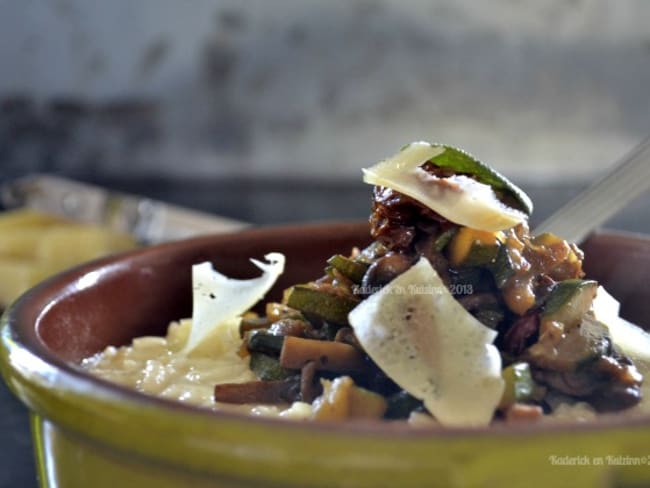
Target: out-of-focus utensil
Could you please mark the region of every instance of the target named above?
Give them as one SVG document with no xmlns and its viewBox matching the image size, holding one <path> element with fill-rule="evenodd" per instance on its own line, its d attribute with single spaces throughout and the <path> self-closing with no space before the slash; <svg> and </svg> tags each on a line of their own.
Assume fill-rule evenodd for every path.
<svg viewBox="0 0 650 488">
<path fill-rule="evenodd" d="M 81 222 L 103 225 L 114 230 L 129 233 L 141 242 L 149 244 L 175 240 L 203 234 L 237 231 L 249 225 L 243 222 L 184 208 L 148 198 L 108 191 L 99 187 L 55 176 L 35 174 L 7 183 L 0 190 L 0 199 L 7 208 L 28 207 L 69 218 Z"/>
<path fill-rule="evenodd" d="M 590 233 L 629 204 L 633 200 L 650 188 L 650 137 L 642 142 L 616 164 L 608 174 L 574 198 L 545 220 L 534 229 L 535 233 L 552 232 L 570 241 L 580 242 Z"/>
</svg>

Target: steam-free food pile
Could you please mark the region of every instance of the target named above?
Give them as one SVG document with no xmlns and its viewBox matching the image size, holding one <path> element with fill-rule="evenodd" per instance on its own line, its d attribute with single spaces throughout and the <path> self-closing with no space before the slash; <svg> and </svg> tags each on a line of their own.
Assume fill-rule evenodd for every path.
<svg viewBox="0 0 650 488">
<path fill-rule="evenodd" d="M 650 335 L 618 316 L 618 303 L 598 283 L 584 276 L 582 250 L 554 234 L 531 235 L 527 222 L 533 206 L 528 196 L 506 178 L 467 153 L 448 146 L 417 142 L 404 147 L 399 153 L 364 171 L 364 181 L 374 186 L 371 219 L 372 244 L 330 257 L 321 277 L 286 289 L 282 303 L 267 303 L 262 316 L 249 311 L 264 296 L 284 269 L 284 256 L 276 252 L 265 256 L 266 262 L 253 261 L 264 273 L 253 280 L 234 280 L 221 275 L 207 262 L 193 267 L 193 317 L 170 325 L 167 337 L 137 338 L 130 347 L 111 347 L 83 362 L 83 367 L 100 376 L 145 392 L 215 409 L 242 411 L 252 414 L 316 420 L 404 419 L 415 425 L 480 426 L 501 422 L 532 422 L 563 418 L 585 421 L 600 413 L 643 410 L 644 373 L 650 363 Z"/>
</svg>

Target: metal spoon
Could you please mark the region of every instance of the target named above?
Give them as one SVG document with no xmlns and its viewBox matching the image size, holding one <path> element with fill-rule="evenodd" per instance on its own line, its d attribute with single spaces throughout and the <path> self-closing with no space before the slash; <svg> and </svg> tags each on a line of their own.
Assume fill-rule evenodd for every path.
<svg viewBox="0 0 650 488">
<path fill-rule="evenodd" d="M 633 200 L 645 192 L 650 186 L 650 136 L 617 162 L 608 174 L 581 193 L 555 212 L 534 229 L 535 234 L 546 232 L 552 232 L 571 242 L 580 242 L 590 233 L 629 204 Z"/>
</svg>

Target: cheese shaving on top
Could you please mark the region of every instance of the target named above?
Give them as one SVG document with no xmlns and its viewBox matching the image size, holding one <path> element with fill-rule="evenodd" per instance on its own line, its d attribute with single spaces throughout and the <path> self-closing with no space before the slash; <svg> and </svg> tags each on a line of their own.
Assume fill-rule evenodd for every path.
<svg viewBox="0 0 650 488">
<path fill-rule="evenodd" d="M 624 319 L 619 315 L 620 303 L 600 285 L 597 290 L 596 296 L 592 304 L 592 310 L 596 319 L 603 323 L 609 330 L 612 342 L 620 351 L 629 356 L 634 360 L 643 362 L 646 366 L 650 366 L 650 334 L 638 326 Z"/>
<path fill-rule="evenodd" d="M 426 408 L 442 424 L 448 426 L 484 426 L 489 424 L 504 391 L 504 381 L 501 375 L 501 359 L 497 349 L 492 343 L 498 334 L 481 323 L 463 308 L 453 297 L 427 259 L 421 258 L 416 264 L 393 280 L 381 290 L 360 303 L 349 315 L 349 321 L 359 341 L 369 356 L 389 377 L 410 394 L 423 401 Z"/>
<path fill-rule="evenodd" d="M 364 182 L 375 185 L 393 189 L 414 199 L 433 210 L 448 220 L 459 225 L 490 232 L 504 230 L 525 221 L 528 217 L 522 212 L 500 202 L 490 185 L 485 184 L 463 175 L 454 175 L 443 178 L 436 177 L 419 166 L 445 152 L 446 148 L 442 146 L 435 146 L 425 142 L 416 142 L 409 145 L 397 154 L 367 169 L 363 169 Z"/>
<path fill-rule="evenodd" d="M 192 266 L 193 307 L 192 324 L 188 339 L 182 351 L 187 354 L 199 347 L 207 338 L 214 334 L 219 334 L 220 330 L 226 335 L 230 336 L 233 323 L 238 323 L 240 317 L 258 302 L 270 289 L 284 270 L 285 258 L 281 253 L 270 253 L 265 255 L 266 263 L 250 259 L 263 273 L 260 277 L 248 280 L 241 280 L 229 278 L 215 270 L 210 262 L 206 262 Z"/>
</svg>

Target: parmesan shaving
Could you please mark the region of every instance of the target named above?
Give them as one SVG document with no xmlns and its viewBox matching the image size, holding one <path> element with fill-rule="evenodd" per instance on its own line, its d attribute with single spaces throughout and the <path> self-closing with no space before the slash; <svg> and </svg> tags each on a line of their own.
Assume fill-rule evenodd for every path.
<svg viewBox="0 0 650 488">
<path fill-rule="evenodd" d="M 501 374 L 501 360 L 498 350 L 492 343 L 498 333 L 482 324 L 464 309 L 453 297 L 427 259 L 421 258 L 414 266 L 358 305 L 349 315 L 349 321 L 361 345 L 377 365 L 402 388 L 424 402 L 425 407 L 444 426 L 483 426 L 489 424 L 503 393 L 504 383 Z"/>
<path fill-rule="evenodd" d="M 420 166 L 431 159 L 445 152 L 447 148 L 440 146 L 435 146 L 425 142 L 414 142 L 392 157 L 364 170 L 364 182 L 375 185 L 390 188 L 414 199 L 433 210 L 448 220 L 462 226 L 492 232 L 507 229 L 525 221 L 527 217 L 523 212 L 507 206 L 500 201 L 490 186 L 463 175 L 455 175 L 445 178 L 439 178 L 429 173 Z"/>
<path fill-rule="evenodd" d="M 248 280 L 241 280 L 229 278 L 215 270 L 209 261 L 192 266 L 193 307 L 192 327 L 187 341 L 182 349 L 183 353 L 188 354 L 195 350 L 209 337 L 215 334 L 224 334 L 224 344 L 230 343 L 234 321 L 238 325 L 240 317 L 260 300 L 270 289 L 284 270 L 285 256 L 279 253 L 270 253 L 264 256 L 268 263 L 263 263 L 254 259 L 250 259 L 263 273 L 260 277 Z"/>
<path fill-rule="evenodd" d="M 612 342 L 622 352 L 634 360 L 643 362 L 650 366 L 650 334 L 638 326 L 624 319 L 619 315 L 620 303 L 601 286 L 598 286 L 597 294 L 592 304 L 592 310 L 595 317 L 606 326 L 609 330 Z"/>
</svg>

